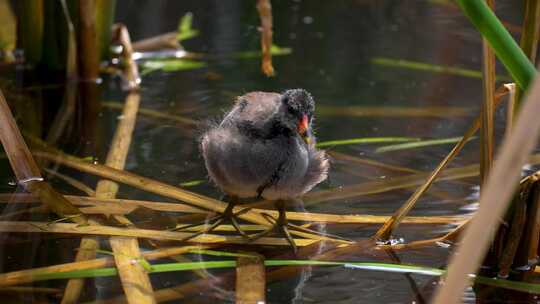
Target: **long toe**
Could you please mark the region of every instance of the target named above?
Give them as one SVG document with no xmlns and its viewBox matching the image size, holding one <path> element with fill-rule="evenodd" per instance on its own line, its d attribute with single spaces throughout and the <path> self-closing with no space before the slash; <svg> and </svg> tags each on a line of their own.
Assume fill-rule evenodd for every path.
<svg viewBox="0 0 540 304">
<path fill-rule="evenodd" d="M 283 234 L 292 248 L 295 255 L 297 254 L 297 247 L 293 239 L 287 226 L 288 225 L 281 225 L 280 228 Z"/>
</svg>

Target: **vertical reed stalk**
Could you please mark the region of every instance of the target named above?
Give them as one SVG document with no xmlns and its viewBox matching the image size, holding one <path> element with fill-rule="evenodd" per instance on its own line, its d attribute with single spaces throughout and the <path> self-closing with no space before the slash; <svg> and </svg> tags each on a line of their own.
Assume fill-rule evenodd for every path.
<svg viewBox="0 0 540 304">
<path fill-rule="evenodd" d="M 79 45 L 80 75 L 82 80 L 89 81 L 96 81 L 99 71 L 99 51 L 97 42 L 96 25 L 96 5 L 95 0 L 79 0 L 78 6 L 79 18 Z"/>
<path fill-rule="evenodd" d="M 27 61 L 35 64 L 40 62 L 42 58 L 44 26 L 44 4 L 43 0 L 18 0 L 20 16 L 18 20 L 18 44 L 24 51 L 24 55 Z"/>
<path fill-rule="evenodd" d="M 483 59 L 483 67 L 482 71 L 483 79 L 483 94 L 482 115 L 481 138 L 480 176 L 481 186 L 489 173 L 493 161 L 494 141 L 494 113 L 495 109 L 494 102 L 495 83 L 496 79 L 495 66 L 495 55 L 488 42 L 485 38 L 482 39 Z M 494 10 L 495 4 L 495 0 L 486 0 L 487 3 L 492 10 Z"/>
<path fill-rule="evenodd" d="M 95 0 L 95 10 L 96 40 L 97 48 L 100 60 L 104 60 L 108 57 L 111 38 L 111 29 L 114 17 L 115 10 L 116 4 L 116 0 Z"/>
<path fill-rule="evenodd" d="M 266 301 L 265 293 L 266 289 L 266 272 L 264 262 L 264 257 L 255 253 L 249 253 L 253 256 L 241 256 L 237 258 L 236 277 L 236 303 L 239 304 L 265 303 Z"/>
<path fill-rule="evenodd" d="M 539 181 L 540 177 L 536 174 L 529 177 L 531 179 L 532 187 L 527 203 L 528 209 L 529 211 L 525 228 L 523 232 L 522 240 L 516 256 L 514 264 L 518 266 L 530 265 L 537 261 L 538 257 L 539 242 L 540 236 L 540 188 Z M 528 270 L 516 276 L 516 280 L 522 280 L 532 282 L 534 270 L 534 267 L 530 267 Z"/>
<path fill-rule="evenodd" d="M 494 101 L 494 96 L 496 77 L 495 55 L 487 40 L 488 39 L 482 38 L 482 52 L 483 56 L 482 73 L 483 103 L 482 101 L 482 120 L 480 136 L 480 192 L 493 164 L 494 142 L 494 114 L 495 110 Z M 498 263 L 497 258 L 500 254 L 496 249 L 497 247 L 492 246 L 489 251 L 487 256 L 484 261 L 484 265 L 489 266 L 485 269 L 490 269 Z M 495 0 L 486 0 L 487 5 L 494 11 L 495 9 Z M 494 238 L 500 238 L 501 236 L 498 232 Z"/>
<path fill-rule="evenodd" d="M 525 54 L 534 65 L 536 61 L 537 49 L 540 33 L 540 4 L 538 0 L 525 0 L 525 8 L 524 21 L 522 26 L 520 42 L 520 46 Z M 523 90 L 518 87 L 516 91 L 516 99 L 519 103 L 523 95 Z M 517 108 L 514 108 L 512 114 L 514 117 L 516 114 Z"/>
<path fill-rule="evenodd" d="M 75 29 L 65 0 L 60 1 L 66 22 L 68 33 L 68 44 L 66 68 L 66 77 L 67 81 L 65 91 L 64 100 L 47 134 L 47 143 L 53 145 L 57 142 L 64 132 L 75 111 L 76 104 L 77 90 L 76 82 L 78 77 L 77 58 L 77 43 Z"/>
<path fill-rule="evenodd" d="M 257 8 L 261 21 L 261 41 L 262 59 L 261 68 L 263 72 L 266 76 L 274 76 L 275 72 L 272 63 L 272 57 L 271 53 L 272 39 L 273 34 L 272 29 L 272 8 L 270 0 L 257 0 Z"/>
</svg>

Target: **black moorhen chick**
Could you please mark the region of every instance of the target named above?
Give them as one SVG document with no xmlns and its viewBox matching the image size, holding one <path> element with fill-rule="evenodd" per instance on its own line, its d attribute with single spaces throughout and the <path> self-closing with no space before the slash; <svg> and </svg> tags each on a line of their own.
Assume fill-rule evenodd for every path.
<svg viewBox="0 0 540 304">
<path fill-rule="evenodd" d="M 327 178 L 329 163 L 324 151 L 316 149 L 312 126 L 315 105 L 312 96 L 304 89 L 290 89 L 281 94 L 264 92 L 251 92 L 237 98 L 235 105 L 225 116 L 220 124 L 208 130 L 202 137 L 201 148 L 207 170 L 212 181 L 232 199 L 223 215 L 207 229 L 205 233 L 214 229 L 225 219 L 229 219 L 241 235 L 248 237 L 240 228 L 232 212 L 235 204 L 235 197 L 259 197 L 276 202 L 276 206 L 279 211 L 279 217 L 271 229 L 250 237 L 254 239 L 266 234 L 275 228 L 281 229 L 295 250 L 295 245 L 287 228 L 284 202 L 302 195 Z"/>
</svg>

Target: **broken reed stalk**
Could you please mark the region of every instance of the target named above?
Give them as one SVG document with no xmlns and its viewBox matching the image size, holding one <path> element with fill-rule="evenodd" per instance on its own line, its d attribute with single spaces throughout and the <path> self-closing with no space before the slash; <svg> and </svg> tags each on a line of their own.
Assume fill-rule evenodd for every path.
<svg viewBox="0 0 540 304">
<path fill-rule="evenodd" d="M 3 94 L 0 89 L 0 139 L 7 155 L 12 168 L 15 173 L 18 182 L 40 199 L 45 205 L 62 218 L 67 217 L 72 218 L 76 223 L 83 224 L 87 224 L 87 219 L 77 208 L 61 195 L 54 191 L 49 184 L 43 181 L 41 174 L 18 128 L 5 99 Z"/>
<path fill-rule="evenodd" d="M 236 304 L 266 303 L 266 277 L 266 271 L 264 263 L 264 256 L 251 252 L 246 256 L 240 256 L 237 258 L 236 275 Z"/>
<path fill-rule="evenodd" d="M 66 198 L 73 204 L 80 207 L 80 211 L 85 214 L 111 214 L 126 215 L 141 207 L 147 208 L 155 211 L 200 214 L 206 216 L 210 212 L 182 203 L 172 203 L 125 199 L 99 199 L 91 197 L 77 196 L 67 195 Z M 287 219 L 294 221 L 317 222 L 344 224 L 381 224 L 388 220 L 390 216 L 364 215 L 345 215 L 320 213 L 287 211 Z M 459 223 L 467 219 L 467 216 L 453 215 L 449 216 L 408 216 L 403 220 L 402 224 L 434 225 L 438 224 L 442 225 Z M 32 203 L 37 201 L 33 196 L 24 194 L 0 194 L 0 203 Z M 256 212 L 264 212 L 274 217 L 278 217 L 278 212 L 274 210 L 260 209 L 252 209 Z"/>
<path fill-rule="evenodd" d="M 125 171 L 119 170 L 102 165 L 89 163 L 70 155 L 46 152 L 35 152 L 36 156 L 55 161 L 69 167 L 134 187 L 153 193 L 179 200 L 214 212 L 223 213 L 227 205 L 220 201 L 176 187 L 154 180 L 147 178 Z M 252 223 L 270 226 L 270 224 L 260 213 L 250 210 L 238 216 L 241 218 Z M 292 230 L 291 234 L 316 240 L 327 240 L 342 243 L 348 243 L 341 240 L 304 232 Z M 240 206 L 234 209 L 235 213 L 245 208 Z"/>
<path fill-rule="evenodd" d="M 483 95 L 481 129 L 480 138 L 481 142 L 480 147 L 480 185 L 482 185 L 485 179 L 488 174 L 493 162 L 494 144 L 494 122 L 495 104 L 494 99 L 496 76 L 495 55 L 487 40 L 482 37 L 482 48 L 483 58 L 482 73 Z M 495 0 L 486 0 L 486 2 L 494 11 L 495 5 Z"/>
<path fill-rule="evenodd" d="M 448 303 L 459 303 L 465 288 L 469 283 L 468 275 L 477 271 L 485 254 L 491 240 L 489 236 L 500 224 L 500 219 L 506 211 L 516 184 L 518 183 L 522 167 L 535 145 L 540 134 L 540 120 L 536 117 L 540 111 L 540 79 L 537 77 L 527 95 L 526 100 L 520 110 L 515 126 L 508 137 L 504 139 L 499 155 L 488 178 L 480 200 L 480 207 L 464 234 L 461 244 L 451 258 L 449 265 L 445 284 L 440 286 L 435 295 L 433 303 L 437 304 Z"/>
<path fill-rule="evenodd" d="M 392 232 L 406 215 L 414 206 L 419 199 L 429 188 L 448 164 L 462 149 L 470 137 L 479 129 L 483 115 L 481 113 L 481 116 L 477 118 L 465 133 L 462 138 L 432 172 L 427 179 L 410 197 L 379 230 L 375 233 L 374 238 L 385 240 L 389 238 Z M 498 95 L 497 93 L 494 102 L 494 106 L 499 103 L 504 93 L 505 88 L 501 87 Z"/>
<path fill-rule="evenodd" d="M 113 257 L 104 257 L 90 260 L 61 264 L 11 272 L 0 274 L 0 286 L 4 287 L 8 286 L 24 284 L 34 282 L 36 277 L 43 273 L 64 272 L 95 269 L 100 268 L 109 267 L 114 265 L 114 261 Z M 165 258 L 175 255 L 187 253 L 193 250 L 198 250 L 212 247 L 208 245 L 199 245 L 196 246 L 169 247 L 143 253 L 142 255 L 144 259 L 150 261 Z"/>
<path fill-rule="evenodd" d="M 132 55 L 133 53 L 133 49 L 129 33 L 126 26 L 122 24 L 115 24 L 112 29 L 113 35 L 113 39 L 123 46 L 122 52 L 122 56 L 125 61 L 126 68 L 124 72 L 124 77 L 126 81 L 126 86 L 125 84 L 127 90 L 137 90 L 141 81 L 137 65 L 133 59 Z"/>
<path fill-rule="evenodd" d="M 274 76 L 275 72 L 272 63 L 272 57 L 271 53 L 272 39 L 273 34 L 272 31 L 272 8 L 270 0 L 258 0 L 256 5 L 261 21 L 261 26 L 259 29 L 261 32 L 261 46 L 262 56 L 261 69 L 264 74 L 269 77 Z"/>
</svg>

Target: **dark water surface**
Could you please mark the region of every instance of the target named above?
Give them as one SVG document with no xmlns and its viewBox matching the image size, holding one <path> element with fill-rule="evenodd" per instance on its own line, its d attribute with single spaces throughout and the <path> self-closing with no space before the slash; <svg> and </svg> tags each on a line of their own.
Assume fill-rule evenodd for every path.
<svg viewBox="0 0 540 304">
<path fill-rule="evenodd" d="M 218 117 L 231 105 L 235 96 L 251 91 L 279 91 L 300 87 L 311 92 L 317 103 L 316 133 L 319 141 L 369 137 L 414 137 L 433 139 L 461 136 L 478 114 L 482 96 L 481 79 L 376 64 L 373 60 L 378 57 L 407 60 L 479 70 L 481 65 L 481 39 L 455 5 L 441 1 L 272 1 L 274 16 L 274 42 L 280 46 L 293 48 L 290 55 L 273 57 L 278 77 L 268 78 L 261 74 L 259 58 L 241 59 L 234 53 L 259 50 L 258 16 L 253 1 L 182 1 L 118 0 L 117 20 L 126 24 L 134 41 L 174 30 L 180 17 L 190 10 L 194 16 L 194 27 L 200 30 L 200 36 L 184 42 L 186 50 L 210 54 L 206 67 L 189 71 L 149 73 L 142 78 L 141 107 L 201 121 Z M 267 302 L 272 303 L 425 303 L 434 290 L 436 278 L 427 276 L 370 271 L 337 267 L 316 267 L 302 271 L 301 275 L 267 285 Z M 207 175 L 198 148 L 197 135 L 200 131 L 175 122 L 139 115 L 125 170 L 175 185 L 195 180 L 207 180 Z M 474 210 L 478 178 L 474 177 L 452 182 L 441 182 L 420 200 L 410 215 L 431 216 L 466 214 Z M 425 172 L 432 170 L 451 149 L 451 144 L 376 154 L 375 149 L 388 144 L 358 144 L 332 147 L 327 150 Z M 414 187 L 313 203 L 306 200 L 306 210 L 314 212 L 342 214 L 391 215 L 414 191 Z M 37 239 L 30 246 L 26 243 L 10 245 L 3 257 L 5 271 L 72 261 L 79 239 Z M 341 187 L 376 181 L 383 184 L 408 174 L 333 158 L 330 178 L 312 191 L 331 190 L 339 192 Z M 97 119 L 95 137 L 69 141 L 63 150 L 103 162 L 120 114 L 117 110 L 105 107 Z M 444 268 L 450 252 L 447 248 L 433 246 L 417 250 L 359 253 L 348 258 L 357 261 L 398 262 Z M 228 284 L 216 280 L 190 297 L 185 303 L 232 302 L 235 297 Z M 407 242 L 440 236 L 454 227 L 441 225 L 404 225 L 395 230 L 394 236 Z M 401 107 L 419 109 L 441 107 L 442 114 L 433 116 L 383 115 L 357 115 L 351 107 Z M 118 278 L 99 278 L 88 282 L 83 296 L 84 300 L 105 299 L 122 292 Z M 379 225 L 327 225 L 327 231 L 355 240 L 369 237 L 378 229 Z M 187 272 L 151 276 L 155 291 L 199 278 Z M 451 164 L 452 168 L 478 163 L 478 139 L 473 139 Z M 502 1 L 497 5 L 502 19 L 518 25 L 522 8 Z M 124 185 L 118 194 L 119 198 L 171 201 Z M 102 101 L 123 102 L 123 94 L 113 80 L 103 83 Z M 217 199 L 222 195 L 209 182 L 188 189 Z M 16 191 L 6 183 L 14 178 L 9 169 L 0 174 L 2 192 Z M 93 187 L 96 179 L 67 169 L 60 169 L 63 173 L 75 176 Z M 67 193 L 80 194 L 56 178 L 52 183 Z M 141 214 L 134 219 L 147 222 L 160 221 L 153 214 Z M 284 247 L 276 251 L 266 247 L 263 251 L 273 256 L 290 249 Z M 63 288 L 64 280 L 38 284 Z M 502 130 L 505 116 L 499 111 L 497 128 Z M 29 253 L 22 260 L 15 253 L 21 249 Z M 211 270 L 209 275 L 216 276 L 229 270 Z M 7 160 L 2 159 L 2 168 L 7 168 Z M 192 255 L 195 260 L 209 257 Z M 475 302 L 471 294 L 467 301 Z M 169 303 L 184 303 L 181 299 Z M 503 68 L 498 74 L 507 75 Z M 457 109 L 460 115 L 451 115 Z"/>
</svg>

